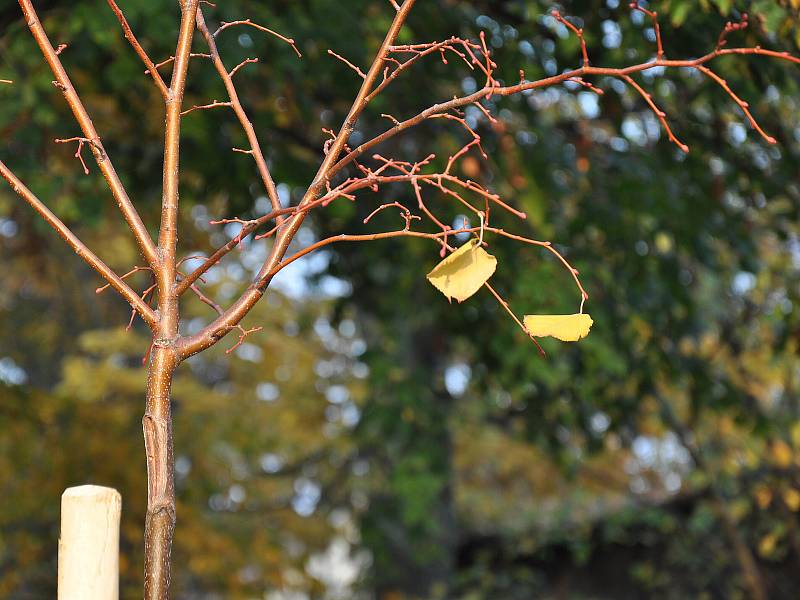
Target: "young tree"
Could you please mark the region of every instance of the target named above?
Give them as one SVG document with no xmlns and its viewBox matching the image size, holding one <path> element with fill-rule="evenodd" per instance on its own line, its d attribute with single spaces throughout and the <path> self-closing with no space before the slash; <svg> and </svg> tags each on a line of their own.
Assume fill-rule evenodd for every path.
<svg viewBox="0 0 800 600">
<path fill-rule="evenodd" d="M 652 60 L 624 67 L 594 67 L 581 28 L 555 10 L 551 16 L 577 38 L 580 45 L 580 66 L 533 82 L 520 70 L 518 83 L 501 82 L 485 36 L 476 40 L 454 37 L 440 41 L 398 44 L 397 38 L 416 1 L 389 2 L 395 14 L 384 40 L 366 72 L 330 49 L 329 53 L 349 66 L 362 81 L 345 119 L 323 147 L 324 158 L 299 203 L 283 206 L 258 137 L 233 84 L 236 74 L 256 59 L 248 59 L 232 67 L 221 58 L 215 39 L 229 28 L 247 27 L 275 37 L 301 56 L 296 41 L 249 19 L 224 22 L 212 33 L 205 20 L 205 0 L 183 0 L 175 55 L 157 65 L 140 44 L 116 0 L 106 0 L 163 99 L 165 110 L 162 209 L 157 238 L 153 238 L 121 181 L 91 119 L 60 60 L 64 45 L 53 46 L 30 0 L 19 0 L 25 20 L 55 78 L 53 85 L 63 94 L 80 127 L 81 135 L 55 141 L 77 145 L 75 156 L 88 174 L 82 151 L 89 149 L 138 245 L 144 262 L 120 277 L 33 193 L 2 161 L 0 175 L 108 283 L 97 291 L 113 287 L 152 330 L 152 341 L 146 357 L 148 380 L 143 424 L 148 476 L 148 506 L 145 527 L 145 598 L 166 598 L 169 594 L 171 546 L 175 524 L 174 466 L 170 390 L 175 371 L 182 361 L 215 345 L 234 330 L 239 335 L 231 350 L 260 328 L 246 329 L 241 322 L 265 293 L 276 274 L 296 260 L 327 245 L 343 242 L 362 242 L 398 237 L 415 237 L 433 241 L 444 259 L 428 278 L 449 297 L 462 301 L 484 286 L 535 344 L 537 334 L 572 340 L 585 336 L 592 321 L 582 311 L 588 296 L 575 269 L 551 243 L 504 230 L 494 215 L 499 212 L 524 220 L 526 216 L 488 188 L 460 174 L 459 165 L 470 152 L 483 153 L 480 136 L 462 111 L 474 106 L 487 122 L 495 122 L 490 103 L 493 97 L 503 97 L 571 82 L 601 95 L 600 80 L 619 79 L 636 91 L 660 121 L 670 141 L 684 152 L 689 150 L 677 137 L 653 97 L 633 76 L 657 68 L 692 68 L 721 88 L 743 111 L 753 128 L 769 143 L 776 142 L 759 127 L 748 106 L 713 69 L 713 61 L 721 56 L 754 55 L 800 63 L 795 56 L 758 47 L 727 47 L 727 36 L 747 27 L 747 16 L 725 26 L 714 47 L 705 55 L 691 59 L 671 59 L 665 54 L 657 13 L 635 2 L 629 8 L 652 20 L 656 51 Z M 203 256 L 200 265 L 186 274 L 180 267 L 191 257 L 181 257 L 178 246 L 181 119 L 193 111 L 231 108 L 243 129 L 250 147 L 232 150 L 252 157 L 271 206 L 270 212 L 254 220 L 223 219 L 214 223 L 237 223 L 242 229 L 231 241 Z M 568 271 L 579 293 L 579 315 L 519 318 L 488 280 L 495 268 L 495 260 L 482 249 L 493 234 L 550 251 Z M 434 104 L 413 116 L 402 118 L 384 112 L 388 125 L 383 133 L 354 147 L 348 145 L 359 118 L 392 83 L 428 56 L 464 63 L 483 83 L 476 91 Z M 307 216 L 337 201 L 354 201 L 362 190 L 386 196 L 364 222 L 383 210 L 398 209 L 403 227 L 369 234 L 337 234 L 290 253 L 290 246 Z M 247 237 L 263 229 L 256 237 L 271 242 L 266 259 L 248 289 L 225 309 L 200 290 L 204 275 Z M 432 154 L 410 160 L 379 155 L 378 145 L 424 122 L 443 118 L 464 130 L 466 142 L 459 150 L 443 160 Z M 225 86 L 228 99 L 186 108 L 184 96 L 191 59 L 210 60 Z M 217 313 L 215 319 L 192 334 L 181 328 L 181 296 L 191 292 Z M 472 220 L 453 226 L 426 199 L 432 193 L 470 215 Z M 154 283 L 139 294 L 125 280 L 140 270 L 150 273 Z M 397 185 L 409 186 L 414 200 L 409 204 L 392 199 Z M 192 52 L 195 35 L 206 45 L 202 52 Z M 456 250 L 452 239 L 473 238 Z M 165 66 L 173 69 L 168 82 L 160 73 Z"/>
</svg>

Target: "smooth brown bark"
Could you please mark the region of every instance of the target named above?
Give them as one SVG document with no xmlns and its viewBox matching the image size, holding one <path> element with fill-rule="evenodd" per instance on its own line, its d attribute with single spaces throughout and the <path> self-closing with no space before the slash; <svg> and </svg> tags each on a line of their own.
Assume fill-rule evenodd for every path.
<svg viewBox="0 0 800 600">
<path fill-rule="evenodd" d="M 143 419 L 143 430 L 147 460 L 148 482 L 148 503 L 145 527 L 145 549 L 144 600 L 168 600 L 171 575 L 171 551 L 176 518 L 174 480 L 174 457 L 171 410 L 171 386 L 174 372 L 179 362 L 176 346 L 178 338 L 179 315 L 176 254 L 179 195 L 179 167 L 181 110 L 198 5 L 198 0 L 187 0 L 182 6 L 181 26 L 175 55 L 174 68 L 166 104 L 166 113 L 161 224 L 158 241 L 158 262 L 155 271 L 159 298 L 158 309 L 159 317 L 151 349 L 145 413 Z"/>
<path fill-rule="evenodd" d="M 170 393 L 173 374 L 177 363 L 171 340 L 157 339 L 152 350 L 148 376 L 146 408 L 142 423 L 143 427 L 148 479 L 148 497 L 144 539 L 145 544 L 144 595 L 145 600 L 165 600 L 169 598 L 171 549 L 176 518 L 174 480 L 174 459 Z"/>
</svg>

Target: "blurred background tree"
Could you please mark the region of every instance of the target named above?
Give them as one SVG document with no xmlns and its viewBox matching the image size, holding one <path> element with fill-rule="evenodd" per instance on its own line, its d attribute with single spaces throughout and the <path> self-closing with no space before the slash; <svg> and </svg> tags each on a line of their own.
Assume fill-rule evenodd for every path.
<svg viewBox="0 0 800 600">
<path fill-rule="evenodd" d="M 643 77 L 692 151 L 685 156 L 667 142 L 654 115 L 631 90 L 602 80 L 603 97 L 566 86 L 495 101 L 499 124 L 479 126 L 492 171 L 476 160 L 463 163 L 464 174 L 504 193 L 528 213 L 532 236 L 559 241 L 588 286 L 595 329 L 577 348 L 551 343 L 543 360 L 487 295 L 450 308 L 423 277 L 439 257 L 428 246 L 406 240 L 331 249 L 299 261 L 276 280 L 277 288 L 248 322 L 269 327 L 227 356 L 223 349 L 194 360 L 175 386 L 178 510 L 174 573 L 176 598 L 557 598 L 793 598 L 800 558 L 800 423 L 797 302 L 800 291 L 798 69 L 755 58 L 721 60 L 719 71 L 743 96 L 778 146 L 764 144 L 725 93 L 685 70 Z M 143 468 L 140 435 L 146 339 L 138 324 L 126 334 L 123 304 L 90 294 L 96 279 L 7 188 L 0 189 L 0 493 L 0 597 L 39 598 L 54 595 L 58 497 L 65 486 L 89 482 L 115 486 L 123 493 L 123 598 L 140 596 Z M 339 123 L 359 79 L 327 54 L 328 47 L 363 66 L 378 47 L 391 15 L 385 0 L 229 1 L 211 13 L 219 21 L 247 16 L 293 35 L 304 55 L 303 61 L 246 31 L 219 38 L 227 59 L 261 58 L 238 76 L 241 95 L 264 141 L 282 196 L 297 197 L 321 155 L 323 129 Z M 69 150 L 51 140 L 72 135 L 65 107 L 14 6 L 0 7 L 0 75 L 18 83 L 0 89 L 1 151 L 88 243 L 103 237 L 111 267 L 132 263 L 137 251 L 118 224 L 96 171 L 85 177 Z M 160 207 L 160 101 L 103 0 L 74 3 L 50 0 L 37 3 L 52 39 L 70 44 L 62 56 L 140 208 L 151 223 Z M 419 4 L 404 31 L 404 42 L 486 33 L 507 80 L 546 76 L 578 64 L 578 47 L 544 2 L 439 0 Z M 208 225 L 210 217 L 240 216 L 261 203 L 248 157 L 219 161 L 242 136 L 231 114 L 203 110 L 185 117 L 182 189 L 185 249 L 223 242 L 237 231 Z M 650 4 L 661 13 L 667 55 L 693 57 L 710 50 L 726 20 L 748 10 L 752 22 L 741 43 L 797 52 L 799 7 L 795 1 L 672 0 Z M 594 64 L 619 65 L 654 55 L 651 25 L 618 0 L 575 0 L 559 8 L 582 19 Z M 569 281 L 545 252 L 522 251 L 497 239 L 491 249 L 507 267 L 495 279 L 519 312 L 565 312 L 573 309 Z M 431 59 L 397 82 L 386 99 L 393 114 L 412 114 L 424 106 L 420 86 L 442 100 L 477 85 L 465 68 Z M 160 19 L 164 6 L 151 0 L 129 0 L 125 13 L 153 57 L 169 57 L 174 20 Z M 321 221 L 308 222 L 299 241 L 305 245 L 331 232 L 360 232 L 370 206 L 332 204 Z M 260 245 L 251 243 L 208 277 L 220 297 L 232 296 L 259 265 Z M 458 132 L 435 123 L 392 141 L 397 156 L 458 149 Z M 224 95 L 208 64 L 193 61 L 188 104 Z M 384 128 L 377 105 L 354 135 L 367 137 Z M 98 342 L 111 330 L 113 344 Z"/>
</svg>

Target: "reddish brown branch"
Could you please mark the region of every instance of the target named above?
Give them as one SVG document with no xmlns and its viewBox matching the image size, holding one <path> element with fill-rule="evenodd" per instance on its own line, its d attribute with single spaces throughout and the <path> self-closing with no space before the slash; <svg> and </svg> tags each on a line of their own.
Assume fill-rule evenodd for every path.
<svg viewBox="0 0 800 600">
<path fill-rule="evenodd" d="M 575 77 L 568 80 L 569 81 L 580 85 L 599 95 L 604 95 L 604 91 L 601 89 L 586 81 L 579 77 Z"/>
<path fill-rule="evenodd" d="M 150 327 L 154 327 L 157 321 L 157 317 L 152 309 L 142 301 L 138 294 L 131 289 L 126 283 L 95 254 L 56 216 L 40 201 L 38 197 L 25 186 L 4 163 L 0 160 L 0 174 L 9 184 L 14 191 L 21 197 L 43 218 L 76 253 L 80 257 L 96 271 L 135 308 Z"/>
<path fill-rule="evenodd" d="M 342 62 L 359 75 L 362 79 L 366 78 L 366 74 L 357 66 L 353 64 L 353 63 L 332 50 L 328 48 L 328 54 L 336 58 Z"/>
<path fill-rule="evenodd" d="M 299 58 L 303 56 L 297 47 L 294 39 L 286 37 L 273 30 L 253 22 L 251 19 L 245 19 L 229 22 L 221 22 L 220 27 L 212 34 L 215 39 L 219 33 L 228 28 L 239 25 L 249 26 L 272 35 L 290 45 Z"/>
<path fill-rule="evenodd" d="M 232 106 L 231 102 L 222 102 L 215 100 L 210 103 L 202 105 L 195 105 L 188 109 L 181 111 L 181 115 L 183 116 L 195 111 L 200 110 L 206 110 L 219 107 L 230 107 Z"/>
<path fill-rule="evenodd" d="M 749 109 L 749 104 L 743 100 L 733 92 L 725 80 L 710 69 L 701 65 L 696 68 L 717 83 L 734 101 L 741 109 L 754 129 L 770 144 L 776 144 L 777 140 L 765 132 L 753 116 Z"/>
<path fill-rule="evenodd" d="M 630 76 L 625 75 L 621 78 L 634 88 L 643 98 L 659 120 L 667 133 L 670 141 L 677 145 L 682 151 L 688 153 L 689 147 L 676 138 L 666 119 L 666 113 L 659 109 L 652 99 L 651 95 L 647 92 Z"/>
<path fill-rule="evenodd" d="M 800 65 L 800 59 L 786 52 L 778 52 L 756 47 L 754 48 L 739 48 L 715 50 L 697 59 L 675 60 L 659 59 L 622 68 L 582 67 L 536 81 L 525 81 L 515 85 L 485 87 L 469 95 L 455 98 L 429 107 L 415 116 L 402 121 L 397 125 L 362 144 L 342 157 L 329 171 L 328 176 L 333 176 L 346 166 L 380 144 L 400 133 L 418 125 L 428 119 L 488 98 L 494 95 L 508 96 L 531 90 L 543 89 L 567 81 L 590 76 L 605 76 L 622 78 L 657 67 L 674 68 L 697 68 L 721 56 L 739 55 L 744 56 L 761 56 L 788 61 Z M 733 99 L 742 107 L 741 101 L 733 94 Z"/>
<path fill-rule="evenodd" d="M 258 58 L 247 58 L 234 67 L 228 74 L 230 78 L 233 78 L 238 71 L 248 64 L 258 63 L 259 62 Z"/>
<path fill-rule="evenodd" d="M 152 272 L 152 268 L 136 266 L 126 273 L 119 277 L 124 280 L 136 273 L 144 271 Z M 106 284 L 106 285 L 96 288 L 95 293 L 100 294 L 107 290 L 110 286 L 110 284 Z"/>
<path fill-rule="evenodd" d="M 170 56 L 170 57 L 156 64 L 155 67 L 158 68 L 174 62 L 175 58 L 174 56 Z M 211 55 L 206 53 L 191 53 L 189 58 L 211 58 Z M 146 70 L 145 73 L 149 73 Z"/>
<path fill-rule="evenodd" d="M 207 296 L 195 285 L 191 285 L 190 288 L 194 295 L 197 296 L 200 301 L 209 306 L 218 314 L 220 315 L 224 312 L 221 306 L 215 302 Z"/>
<path fill-rule="evenodd" d="M 565 26 L 577 36 L 580 44 L 582 57 L 582 63 L 584 67 L 589 65 L 588 51 L 582 28 L 579 28 L 573 24 L 567 19 L 557 10 L 553 10 L 551 14 L 557 21 Z"/>
<path fill-rule="evenodd" d="M 241 241 L 256 230 L 260 226 L 279 216 L 294 213 L 298 208 L 291 207 L 272 212 L 257 219 L 246 222 L 237 236 L 233 238 L 227 243 L 218 249 L 190 274 L 177 284 L 176 291 L 177 295 L 182 295 L 195 282 L 212 267 L 220 262 L 224 256 L 239 245 Z"/>
<path fill-rule="evenodd" d="M 381 92 L 405 71 L 409 69 L 417 62 L 424 57 L 435 53 L 439 53 L 443 62 L 447 64 L 446 52 L 451 52 L 461 59 L 471 70 L 475 69 L 475 64 L 480 64 L 474 53 L 482 53 L 481 45 L 460 38 L 452 37 L 450 39 L 439 42 L 434 42 L 423 44 L 412 44 L 392 46 L 387 50 L 393 54 L 399 55 L 412 54 L 411 58 L 401 61 L 387 56 L 387 61 L 394 65 L 394 69 L 388 68 L 384 70 L 383 79 L 368 95 L 366 101 L 369 102 Z M 457 49 L 462 46 L 462 50 Z"/>
<path fill-rule="evenodd" d="M 748 14 L 744 12 L 739 23 L 727 22 L 718 39 L 717 45 L 717 49 L 720 49 L 727 44 L 727 36 L 733 32 L 741 31 L 747 28 L 749 24 L 748 19 Z"/>
<path fill-rule="evenodd" d="M 504 229 L 484 226 L 485 227 L 465 227 L 432 233 L 402 229 L 394 231 L 365 234 L 341 234 L 320 240 L 284 259 L 272 269 L 269 275 L 271 277 L 293 262 L 327 245 L 344 242 L 363 242 L 402 237 L 411 237 L 434 240 L 439 243 L 447 237 L 464 233 L 480 234 L 482 229 L 485 233 L 491 233 L 530 245 L 541 247 L 555 256 L 568 271 L 576 285 L 582 301 L 586 301 L 589 297 L 579 278 L 579 273 L 559 251 L 548 241 L 541 241 L 507 232 Z"/>
<path fill-rule="evenodd" d="M 141 295 L 142 300 L 149 303 L 146 298 L 155 290 L 157 286 L 156 284 L 152 284 L 152 285 L 144 290 Z M 129 321 L 126 327 L 126 331 L 130 331 L 134 323 L 137 312 L 135 309 L 133 309 L 130 316 Z"/>
<path fill-rule="evenodd" d="M 369 214 L 363 221 L 364 224 L 368 224 L 373 217 L 380 212 L 390 207 L 398 207 L 401 211 L 401 215 L 405 222 L 405 229 L 408 230 L 411 228 L 411 222 L 414 220 L 421 220 L 421 217 L 412 214 L 408 208 L 398 202 L 392 202 L 390 203 L 382 204 Z"/>
<path fill-rule="evenodd" d="M 90 118 L 39 20 L 38 16 L 30 0 L 19 0 L 27 24 L 56 79 L 56 87 L 62 92 L 86 139 L 92 140 L 91 148 L 97 164 L 107 183 L 147 262 L 151 265 L 156 265 L 159 259 L 156 246 L 124 188 L 106 152 Z"/>
<path fill-rule="evenodd" d="M 240 325 L 236 325 L 236 328 L 240 331 L 240 335 L 238 340 L 233 346 L 226 350 L 226 354 L 229 354 L 235 350 L 244 343 L 246 337 L 251 334 L 262 330 L 263 328 L 261 326 L 249 329 L 245 329 Z"/>
<path fill-rule="evenodd" d="M 274 211 L 281 209 L 280 199 L 273 179 L 262 151 L 258 137 L 249 118 L 242 105 L 232 79 L 233 75 L 241 65 L 228 72 L 219 53 L 214 36 L 209 31 L 205 22 L 202 10 L 198 10 L 196 18 L 197 27 L 207 44 L 213 64 L 224 84 L 230 100 L 229 104 L 232 108 L 244 131 L 250 145 L 250 149 L 248 153 L 252 155 L 266 192 Z"/>
<path fill-rule="evenodd" d="M 262 296 L 270 281 L 270 272 L 281 260 L 294 236 L 300 227 L 305 217 L 306 212 L 298 212 L 281 230 L 276 238 L 269 256 L 262 266 L 253 283 L 244 294 L 217 319 L 192 336 L 184 338 L 179 342 L 181 359 L 190 356 L 212 345 L 227 334 L 243 319 Z M 337 135 L 299 206 L 302 207 L 315 201 L 325 188 L 330 179 L 332 166 L 336 163 L 346 145 L 347 140 L 353 131 L 356 121 L 367 105 L 365 100 L 384 67 L 389 47 L 393 45 L 399 32 L 415 3 L 415 0 L 405 0 L 396 15 Z"/>
<path fill-rule="evenodd" d="M 89 175 L 89 170 L 82 156 L 82 151 L 84 143 L 88 143 L 90 146 L 93 145 L 93 140 L 81 137 L 71 137 L 73 138 L 59 139 L 55 139 L 54 143 L 66 143 L 77 142 L 77 149 L 74 155 L 81 163 L 85 175 Z"/>
<path fill-rule="evenodd" d="M 508 303 L 495 289 L 492 285 L 487 282 L 483 285 L 494 297 L 505 311 L 507 312 L 512 319 L 520 328 L 533 342 L 540 352 L 541 356 L 545 356 L 546 354 L 544 350 L 537 340 L 530 332 L 521 320 L 516 315 L 510 307 Z"/>
<path fill-rule="evenodd" d="M 123 13 L 114 0 L 106 0 L 119 21 L 124 33 L 124 35 L 147 68 L 149 73 L 165 100 L 169 98 L 169 90 L 164 81 L 158 72 L 156 67 L 136 38 Z"/>
<path fill-rule="evenodd" d="M 657 12 L 649 10 L 639 5 L 639 1 L 637 0 L 629 4 L 632 10 L 640 12 L 651 19 L 655 35 L 657 48 L 657 59 L 661 59 L 665 56 L 662 40 L 660 26 Z M 717 48 L 722 47 L 718 44 Z"/>
<path fill-rule="evenodd" d="M 422 163 L 415 163 L 408 171 L 397 174 L 382 174 L 383 172 L 373 172 L 366 176 L 347 179 L 338 186 L 329 191 L 317 200 L 322 203 L 326 204 L 338 197 L 352 196 L 354 192 L 365 189 L 373 189 L 377 185 L 397 183 L 408 183 L 412 185 L 422 182 L 442 189 L 442 182 L 452 184 L 466 192 L 472 193 L 502 208 L 506 211 L 521 219 L 526 218 L 526 214 L 511 206 L 495 194 L 473 182 L 448 173 L 419 173 Z M 388 162 L 388 166 L 402 166 L 402 163 Z"/>
</svg>

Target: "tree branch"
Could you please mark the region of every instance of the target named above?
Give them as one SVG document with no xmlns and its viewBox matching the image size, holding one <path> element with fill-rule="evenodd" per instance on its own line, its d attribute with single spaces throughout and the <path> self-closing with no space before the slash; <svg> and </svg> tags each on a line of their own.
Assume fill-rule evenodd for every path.
<svg viewBox="0 0 800 600">
<path fill-rule="evenodd" d="M 784 60 L 800 65 L 800 58 L 793 56 L 786 52 L 777 52 L 756 47 L 747 48 L 717 49 L 697 59 L 677 60 L 658 59 L 644 63 L 621 68 L 609 68 L 585 66 L 550 77 L 534 81 L 526 81 L 510 86 L 485 87 L 469 95 L 457 98 L 431 106 L 415 116 L 400 122 L 390 129 L 366 142 L 348 153 L 330 169 L 327 176 L 332 177 L 344 167 L 385 141 L 404 131 L 413 127 L 432 117 L 446 113 L 451 110 L 479 102 L 494 96 L 508 96 L 530 90 L 541 89 L 586 76 L 606 76 L 624 79 L 630 75 L 658 67 L 673 68 L 699 68 L 720 56 L 733 55 L 757 55 Z M 737 104 L 744 109 L 743 102 L 724 85 L 725 90 Z M 770 137 L 762 133 L 763 137 L 770 143 L 775 143 Z"/>
<path fill-rule="evenodd" d="M 4 163 L 0 160 L 0 174 L 9 184 L 14 191 L 21 197 L 41 216 L 84 261 L 96 271 L 140 314 L 143 319 L 151 328 L 155 327 L 158 319 L 155 313 L 140 297 L 136 292 L 132 289 L 110 268 L 95 254 L 54 214 L 47 207 L 35 194 L 24 185 Z"/>
<path fill-rule="evenodd" d="M 169 98 L 169 90 L 154 64 L 136 38 L 123 13 L 114 0 L 107 0 L 110 7 L 119 21 L 125 36 L 140 58 L 147 68 L 152 78 L 162 95 L 165 101 Z"/>
<path fill-rule="evenodd" d="M 229 73 L 221 58 L 213 35 L 209 32 L 201 9 L 198 9 L 196 17 L 197 27 L 207 43 L 213 64 L 223 82 L 230 100 L 230 104 L 240 123 L 246 135 L 253 158 L 270 202 L 274 211 L 280 210 L 281 206 L 279 196 L 262 151 L 259 141 L 252 124 L 247 115 L 241 103 L 232 79 L 236 69 Z"/>
<path fill-rule="evenodd" d="M 291 218 L 277 236 L 270 255 L 245 293 L 219 317 L 205 328 L 193 335 L 179 340 L 179 349 L 181 360 L 211 346 L 237 326 L 263 295 L 271 279 L 270 271 L 280 262 L 296 232 L 300 227 L 307 213 L 303 210 Z M 416 0 L 405 0 L 397 12 L 343 124 L 299 206 L 303 206 L 314 201 L 322 191 L 328 178 L 330 168 L 335 164 L 353 130 L 356 121 L 366 106 L 366 98 L 383 68 L 388 50 L 393 45 Z"/>
<path fill-rule="evenodd" d="M 175 290 L 177 275 L 176 253 L 179 192 L 179 156 L 182 107 L 198 4 L 198 0 L 181 1 L 182 15 L 169 96 L 166 106 L 165 144 L 163 170 L 163 187 L 161 221 L 158 242 L 161 263 L 156 272 L 159 294 L 159 305 L 162 322 L 162 337 L 170 338 L 177 335 L 178 317 L 177 297 Z"/>
<path fill-rule="evenodd" d="M 506 96 L 576 80 L 590 86 L 583 78 L 594 76 L 616 77 L 632 85 L 645 99 L 667 128 L 671 141 L 682 146 L 669 128 L 663 115 L 649 96 L 629 76 L 654 68 L 695 68 L 702 71 L 706 63 L 725 55 L 757 55 L 780 59 L 800 64 L 800 59 L 783 52 L 765 50 L 759 47 L 726 49 L 719 46 L 700 58 L 681 60 L 667 60 L 661 53 L 655 60 L 621 68 L 592 67 L 588 62 L 588 51 L 582 38 L 583 32 L 575 27 L 570 27 L 581 39 L 582 67 L 536 81 L 526 81 L 523 74 L 518 84 L 505 86 L 497 84 L 493 74 L 495 67 L 483 36 L 480 45 L 466 43 L 460 47 L 471 64 L 486 74 L 486 83 L 483 88 L 471 94 L 434 105 L 405 121 L 393 119 L 393 127 L 353 150 L 347 148 L 347 141 L 359 116 L 366 107 L 378 77 L 383 71 L 384 77 L 378 88 L 392 77 L 383 68 L 388 61 L 399 62 L 389 56 L 393 50 L 420 51 L 430 48 L 432 43 L 394 48 L 393 43 L 414 2 L 407 0 L 400 8 L 383 44 L 364 79 L 358 94 L 338 133 L 326 146 L 326 156 L 298 208 L 316 204 L 327 185 L 328 193 L 322 199 L 323 206 L 338 197 L 355 199 L 351 192 L 356 189 L 377 187 L 376 174 L 357 163 L 356 159 L 383 141 L 430 118 L 449 116 L 451 111 L 497 96 Z M 278 234 L 269 256 L 250 287 L 224 314 L 198 333 L 181 341 L 181 357 L 189 356 L 212 345 L 239 323 L 263 294 L 271 279 L 287 263 L 283 258 L 288 246 L 307 214 L 305 210 L 292 216 Z M 412 184 L 421 209 L 442 231 L 433 235 L 406 231 L 392 234 L 370 234 L 364 237 L 338 236 L 323 243 L 345 240 L 359 241 L 402 235 L 443 237 L 443 252 L 452 230 L 436 218 L 424 205 L 418 182 L 423 181 L 471 207 L 459 194 L 443 186 L 441 181 L 451 176 L 451 182 L 483 196 L 488 212 L 489 202 L 495 202 L 519 216 L 525 217 L 476 184 L 450 175 L 449 167 L 471 147 L 478 144 L 479 137 L 472 131 L 473 141 L 448 160 L 448 171 L 421 177 L 417 170 L 432 157 L 414 165 L 381 159 L 400 170 L 404 175 L 384 177 L 381 181 L 405 180 Z M 329 181 L 342 169 L 354 161 L 365 176 L 351 179 L 331 191 Z M 584 300 L 587 296 L 577 277 L 577 273 L 552 246 L 496 230 L 500 235 L 548 247 L 571 272 Z M 735 102 L 751 117 L 746 105 L 721 79 L 717 81 Z M 760 130 L 753 118 L 752 123 L 768 142 L 775 141 Z M 301 253 L 312 251 L 321 246 L 319 242 Z M 343 151 L 348 153 L 340 158 Z"/>
<path fill-rule="evenodd" d="M 459 234 L 468 233 L 479 234 L 481 230 L 524 243 L 540 247 L 546 250 L 555 256 L 569 272 L 574 281 L 582 299 L 588 298 L 588 294 L 579 279 L 579 273 L 555 247 L 548 241 L 536 240 L 508 232 L 501 228 L 489 227 L 463 227 L 459 229 L 453 229 L 431 233 L 406 229 L 393 231 L 365 234 L 340 234 L 323 239 L 297 252 L 279 263 L 270 271 L 269 276 L 273 276 L 288 265 L 302 257 L 330 244 L 345 242 L 360 242 L 380 240 L 401 237 L 411 237 L 434 240 L 438 240 Z"/>
<path fill-rule="evenodd" d="M 30 0 L 19 0 L 27 24 L 56 79 L 54 84 L 63 94 L 77 121 L 85 137 L 92 140 L 91 148 L 97 164 L 105 179 L 123 216 L 128 224 L 144 257 L 151 266 L 157 265 L 158 257 L 155 244 L 125 190 L 107 154 L 88 114 L 62 65 L 57 53 L 42 26 Z"/>
<path fill-rule="evenodd" d="M 274 36 L 290 45 L 300 59 L 302 56 L 293 39 L 286 37 L 275 31 L 253 22 L 251 19 L 244 19 L 231 22 L 222 22 L 220 26 L 212 35 L 215 37 L 224 30 L 230 27 L 241 25 L 249 26 Z"/>
<path fill-rule="evenodd" d="M 242 240 L 252 233 L 259 227 L 265 223 L 282 215 L 293 213 L 297 210 L 296 207 L 290 207 L 271 212 L 259 218 L 245 223 L 241 231 L 227 243 L 218 249 L 191 273 L 181 280 L 176 287 L 176 294 L 181 295 L 205 273 L 212 267 L 220 262 L 223 257 L 240 244 Z"/>
</svg>

